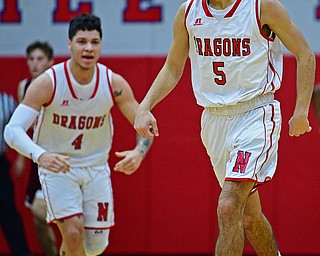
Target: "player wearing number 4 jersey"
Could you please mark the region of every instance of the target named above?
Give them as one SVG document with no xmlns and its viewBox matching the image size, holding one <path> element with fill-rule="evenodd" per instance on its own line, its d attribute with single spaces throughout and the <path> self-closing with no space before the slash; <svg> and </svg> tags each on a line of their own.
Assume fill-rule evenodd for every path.
<svg viewBox="0 0 320 256">
<path fill-rule="evenodd" d="M 277 0 L 188 0 L 180 8 L 175 18 L 174 27 L 174 38 L 165 63 L 139 107 L 135 121 L 135 127 L 139 134 L 146 138 L 159 135 L 156 119 L 151 113 L 152 108 L 164 98 L 176 85 L 182 74 L 187 56 L 191 61 L 192 84 L 197 103 L 204 108 L 201 121 L 201 137 L 211 161 L 217 178 L 222 189 L 219 199 L 217 211 L 218 215 L 219 233 L 214 255 L 230 256 L 243 255 L 244 239 L 248 240 L 258 255 L 276 256 L 280 254 L 274 238 L 271 226 L 263 214 L 257 189 L 261 185 L 272 179 L 276 168 L 278 144 L 281 126 L 280 103 L 274 99 L 274 93 L 280 86 L 282 78 L 282 58 L 281 41 L 297 58 L 297 96 L 295 110 L 289 122 L 289 132 L 291 136 L 299 136 L 311 130 L 308 120 L 308 114 L 314 81 L 315 65 L 314 55 L 300 32 L 293 23 L 283 5 Z"/>
<path fill-rule="evenodd" d="M 45 148 L 53 148 L 56 152 L 67 153 L 70 157 L 69 164 L 74 167 L 80 167 L 101 164 L 105 163 L 108 158 L 108 153 L 111 148 L 113 130 L 110 113 L 113 103 L 112 84 L 113 74 L 111 70 L 99 63 L 95 66 L 92 80 L 84 87 L 76 81 L 70 69 L 70 60 L 54 66 L 46 72 L 50 78 L 54 87 L 54 93 L 52 98 L 45 108 L 40 111 L 38 124 L 35 130 L 34 139 L 40 145 Z M 47 135 L 49 131 L 50 136 Z"/>
<path fill-rule="evenodd" d="M 114 223 L 113 197 L 108 160 L 113 134 L 113 128 L 110 110 L 115 104 L 132 125 L 133 124 L 138 104 L 129 85 L 124 78 L 97 62 L 100 56 L 102 35 L 100 19 L 94 15 L 83 14 L 76 17 L 70 21 L 68 46 L 71 53 L 71 58 L 65 62 L 55 65 L 37 78 L 30 85 L 22 103 L 18 106 L 4 132 L 7 143 L 23 155 L 29 157 L 39 164 L 39 176 L 47 207 L 47 221 L 56 223 L 62 235 L 63 240 L 60 250 L 60 255 L 70 255 L 77 256 L 101 254 L 108 245 L 109 229 Z M 137 144 L 134 149 L 122 152 L 116 152 L 117 156 L 123 158 L 116 165 L 114 169 L 127 174 L 135 173 L 153 140 L 137 137 Z M 33 123 L 38 117 L 33 140 L 29 138 L 26 132 Z"/>
</svg>

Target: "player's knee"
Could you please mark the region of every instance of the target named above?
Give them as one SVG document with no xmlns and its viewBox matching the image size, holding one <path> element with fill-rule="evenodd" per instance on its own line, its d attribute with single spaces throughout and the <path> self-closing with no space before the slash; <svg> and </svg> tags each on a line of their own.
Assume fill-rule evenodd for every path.
<svg viewBox="0 0 320 256">
<path fill-rule="evenodd" d="M 109 229 L 105 230 L 90 230 L 86 229 L 85 232 L 85 241 L 84 245 L 85 249 L 85 252 L 87 256 L 94 256 L 102 254 L 107 247 L 109 243 L 109 234 L 110 230 Z"/>
<path fill-rule="evenodd" d="M 220 217 L 226 216 L 227 219 L 228 217 L 228 216 L 233 214 L 237 205 L 234 199 L 233 198 L 225 197 L 224 198 L 220 198 L 218 202 L 218 209 L 217 207 L 218 216 L 222 216 Z"/>
<path fill-rule="evenodd" d="M 229 222 L 240 220 L 238 219 L 242 218 L 241 203 L 234 198 L 230 197 L 225 197 L 219 199 L 217 210 L 217 214 L 218 216 L 219 222 L 223 223 L 231 223 Z"/>
</svg>

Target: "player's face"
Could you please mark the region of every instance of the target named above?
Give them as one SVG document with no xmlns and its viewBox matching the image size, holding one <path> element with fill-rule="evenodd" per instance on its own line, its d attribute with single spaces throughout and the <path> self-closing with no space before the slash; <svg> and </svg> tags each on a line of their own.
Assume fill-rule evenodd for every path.
<svg viewBox="0 0 320 256">
<path fill-rule="evenodd" d="M 47 56 L 45 54 L 41 49 L 34 49 L 30 54 L 27 59 L 27 63 L 29 70 L 30 73 L 32 77 L 33 79 L 42 73 L 52 65 L 52 60 L 49 60 Z"/>
<path fill-rule="evenodd" d="M 101 48 L 101 39 L 98 30 L 89 31 L 85 31 L 79 30 L 73 38 L 68 43 L 69 50 L 71 51 L 71 55 L 73 59 L 81 68 L 85 69 L 89 69 L 94 67 L 98 60 L 100 56 Z"/>
</svg>

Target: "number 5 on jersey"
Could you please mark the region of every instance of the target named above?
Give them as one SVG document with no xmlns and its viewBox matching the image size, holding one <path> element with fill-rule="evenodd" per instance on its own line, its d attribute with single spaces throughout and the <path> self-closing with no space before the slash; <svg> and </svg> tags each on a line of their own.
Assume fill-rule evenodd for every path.
<svg viewBox="0 0 320 256">
<path fill-rule="evenodd" d="M 217 76 L 214 78 L 214 82 L 219 85 L 222 86 L 224 86 L 226 83 L 226 75 L 223 70 L 224 66 L 224 62 L 213 62 L 213 73 Z"/>
</svg>

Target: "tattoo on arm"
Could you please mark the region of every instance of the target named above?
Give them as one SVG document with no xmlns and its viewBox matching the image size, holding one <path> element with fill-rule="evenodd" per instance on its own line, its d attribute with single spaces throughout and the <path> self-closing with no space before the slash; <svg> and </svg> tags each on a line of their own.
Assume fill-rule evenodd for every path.
<svg viewBox="0 0 320 256">
<path fill-rule="evenodd" d="M 122 89 L 119 91 L 114 91 L 114 96 L 117 97 L 122 95 Z"/>
<path fill-rule="evenodd" d="M 138 133 L 136 137 L 137 139 L 137 145 L 139 152 L 142 157 L 146 157 L 145 156 L 152 144 L 153 140 L 153 138 L 142 138 Z"/>
</svg>

